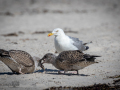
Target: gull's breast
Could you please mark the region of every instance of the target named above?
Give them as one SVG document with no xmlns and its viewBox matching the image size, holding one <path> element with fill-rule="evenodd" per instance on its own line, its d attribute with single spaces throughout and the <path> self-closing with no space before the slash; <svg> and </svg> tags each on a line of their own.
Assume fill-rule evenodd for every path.
<svg viewBox="0 0 120 90">
<path fill-rule="evenodd" d="M 71 40 L 67 37 L 62 38 L 58 37 L 55 37 L 54 41 L 55 47 L 58 53 L 62 52 L 63 51 L 74 50 L 78 50 L 78 48 L 74 46 L 71 42 Z"/>
</svg>

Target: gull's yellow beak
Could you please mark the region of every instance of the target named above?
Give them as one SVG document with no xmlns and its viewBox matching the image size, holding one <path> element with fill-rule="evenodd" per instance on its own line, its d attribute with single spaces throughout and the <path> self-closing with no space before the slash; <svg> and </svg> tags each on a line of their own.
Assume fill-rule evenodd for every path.
<svg viewBox="0 0 120 90">
<path fill-rule="evenodd" d="M 48 36 L 48 37 L 53 35 L 53 33 L 49 33 Z"/>
</svg>

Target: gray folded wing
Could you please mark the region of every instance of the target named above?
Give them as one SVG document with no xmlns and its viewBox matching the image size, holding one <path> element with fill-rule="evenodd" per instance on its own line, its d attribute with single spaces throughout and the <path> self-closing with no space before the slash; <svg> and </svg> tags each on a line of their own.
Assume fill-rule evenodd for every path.
<svg viewBox="0 0 120 90">
<path fill-rule="evenodd" d="M 86 50 L 86 46 L 82 44 L 82 41 L 81 41 L 77 38 L 72 37 L 68 36 L 73 42 L 73 45 L 77 47 L 79 51 L 80 49 L 82 51 Z"/>
</svg>

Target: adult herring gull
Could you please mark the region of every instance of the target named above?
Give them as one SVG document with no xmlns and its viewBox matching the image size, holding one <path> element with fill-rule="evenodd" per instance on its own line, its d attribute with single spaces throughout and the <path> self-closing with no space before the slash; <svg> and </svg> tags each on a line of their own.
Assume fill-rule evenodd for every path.
<svg viewBox="0 0 120 90">
<path fill-rule="evenodd" d="M 55 47 L 57 52 L 59 53 L 63 51 L 74 50 L 79 50 L 84 51 L 90 48 L 87 46 L 84 45 L 86 44 L 82 44 L 84 43 L 77 38 L 73 37 L 72 37 L 65 35 L 64 31 L 62 29 L 58 28 L 55 29 L 51 32 L 53 33 L 49 33 L 48 36 L 50 36 L 54 34 L 55 36 L 54 41 Z"/>
</svg>

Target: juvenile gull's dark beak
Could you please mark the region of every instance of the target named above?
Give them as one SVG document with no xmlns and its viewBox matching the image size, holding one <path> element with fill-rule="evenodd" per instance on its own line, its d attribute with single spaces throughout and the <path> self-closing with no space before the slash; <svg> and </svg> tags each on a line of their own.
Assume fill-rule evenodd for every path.
<svg viewBox="0 0 120 90">
<path fill-rule="evenodd" d="M 40 66 L 44 71 L 45 69 L 43 65 L 44 62 L 41 61 L 45 60 L 43 58 L 39 60 Z"/>
</svg>

